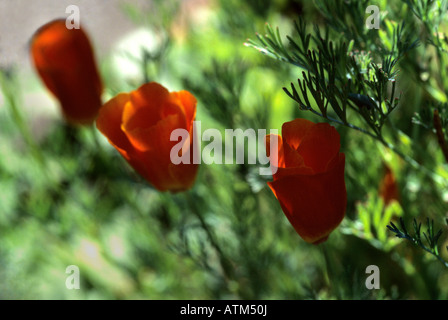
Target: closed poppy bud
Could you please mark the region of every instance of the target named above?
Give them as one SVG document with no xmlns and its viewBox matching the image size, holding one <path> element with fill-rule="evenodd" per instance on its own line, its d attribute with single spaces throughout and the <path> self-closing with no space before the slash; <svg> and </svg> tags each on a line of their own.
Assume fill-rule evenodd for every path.
<svg viewBox="0 0 448 320">
<path fill-rule="evenodd" d="M 344 176 L 345 164 L 345 155 L 340 152 L 340 137 L 335 128 L 326 123 L 314 123 L 305 119 L 297 119 L 284 123 L 282 127 L 282 136 L 277 136 L 277 157 L 270 155 L 271 165 L 275 166 L 273 173 L 273 181 L 267 183 L 278 200 L 284 213 L 296 231 L 306 242 L 316 244 L 326 241 L 329 235 L 340 223 L 345 215 L 347 196 Z M 266 141 L 266 150 L 271 150 L 272 135 L 268 135 Z M 275 158 L 274 165 L 271 159 Z"/>
<path fill-rule="evenodd" d="M 184 191 L 193 185 L 197 171 L 198 165 L 193 163 L 194 146 L 193 139 L 194 121 L 196 113 L 196 99 L 189 91 L 170 92 L 158 83 L 152 82 L 143 85 L 136 90 L 129 93 L 121 93 L 103 105 L 99 112 L 96 123 L 99 130 L 107 137 L 109 141 L 138 173 L 160 191 Z M 186 161 L 175 164 L 171 161 L 171 150 L 180 143 L 184 143 L 178 151 Z M 188 134 L 187 139 L 183 139 L 179 142 L 171 138 L 172 134 L 175 129 L 180 129 Z"/>
<path fill-rule="evenodd" d="M 380 196 L 383 200 L 385 205 L 389 205 L 392 201 L 396 201 L 399 202 L 400 200 L 399 190 L 397 182 L 394 174 L 389 166 L 385 165 L 385 172 L 383 177 L 380 183 L 379 192 Z"/>
<path fill-rule="evenodd" d="M 31 42 L 31 55 L 37 72 L 48 89 L 58 99 L 67 122 L 74 124 L 91 124 L 94 120 L 101 105 L 102 84 L 94 58 L 94 54 L 88 38 L 82 29 L 67 29 L 65 20 L 54 20 L 39 28 L 33 36 Z"/>
</svg>

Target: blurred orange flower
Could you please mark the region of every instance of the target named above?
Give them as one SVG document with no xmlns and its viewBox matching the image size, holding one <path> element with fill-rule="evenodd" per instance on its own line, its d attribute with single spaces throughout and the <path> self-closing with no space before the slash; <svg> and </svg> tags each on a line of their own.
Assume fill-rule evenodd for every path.
<svg viewBox="0 0 448 320">
<path fill-rule="evenodd" d="M 31 42 L 31 54 L 34 65 L 43 82 L 59 101 L 66 121 L 73 124 L 92 124 L 102 103 L 101 96 L 103 88 L 101 79 L 95 62 L 93 50 L 86 34 L 82 29 L 67 29 L 65 20 L 59 19 L 50 22 L 39 28 L 33 36 Z"/>
<path fill-rule="evenodd" d="M 273 176 L 273 181 L 268 184 L 279 202 L 284 213 L 297 232 L 306 242 L 316 244 L 326 241 L 329 235 L 340 223 L 344 217 L 347 203 L 347 196 L 344 176 L 345 164 L 345 155 L 339 152 L 340 148 L 340 137 L 335 128 L 326 123 L 314 123 L 305 119 L 297 119 L 284 123 L 282 127 L 282 136 L 278 136 L 278 154 L 270 155 L 272 165 L 277 160 L 278 167 Z M 268 135 L 266 141 L 266 148 L 270 151 L 272 135 Z"/>
<path fill-rule="evenodd" d="M 150 82 L 129 93 L 121 93 L 109 101 L 100 109 L 97 120 L 97 128 L 107 137 L 109 141 L 139 174 L 160 191 L 184 191 L 193 185 L 199 165 L 193 163 L 193 139 L 188 139 L 183 143 L 189 143 L 182 152 L 188 151 L 190 155 L 190 163 L 180 163 L 176 165 L 171 162 L 170 155 L 171 149 L 179 142 L 169 140 L 174 129 L 185 129 L 192 138 L 194 127 L 194 121 L 196 113 L 196 99 L 189 91 L 170 92 L 158 83 Z"/>
<path fill-rule="evenodd" d="M 398 185 L 394 174 L 389 166 L 385 165 L 385 172 L 383 177 L 380 183 L 379 190 L 380 197 L 383 199 L 385 206 L 389 205 L 392 201 L 400 201 L 400 198 Z"/>
</svg>

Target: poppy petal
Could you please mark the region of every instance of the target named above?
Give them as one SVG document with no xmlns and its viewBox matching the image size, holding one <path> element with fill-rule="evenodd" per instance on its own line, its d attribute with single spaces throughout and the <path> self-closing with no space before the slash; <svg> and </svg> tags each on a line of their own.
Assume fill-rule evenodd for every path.
<svg viewBox="0 0 448 320">
<path fill-rule="evenodd" d="M 270 162 L 272 166 L 279 167 L 284 167 L 285 165 L 284 156 L 283 145 L 283 141 L 281 136 L 276 134 L 270 134 L 265 136 L 266 155 L 270 158 Z M 271 147 L 272 149 L 278 151 L 273 154 L 271 154 Z M 277 146 L 273 145 L 271 145 L 275 139 Z"/>
<path fill-rule="evenodd" d="M 297 150 L 299 154 L 303 157 L 306 166 L 312 167 L 316 173 L 324 172 L 331 161 L 333 159 L 338 155 L 340 148 L 340 138 L 339 134 L 335 128 L 326 123 L 319 123 L 309 129 L 309 130 L 302 140 Z"/>
<path fill-rule="evenodd" d="M 92 47 L 88 38 L 83 29 L 66 29 L 65 20 L 59 19 L 46 24 L 36 31 L 31 41 L 31 55 L 37 71 L 42 80 L 51 93 L 58 99 L 61 105 L 63 114 L 68 122 L 76 124 L 90 124 L 94 120 L 101 105 L 102 83 L 96 65 Z"/>
<path fill-rule="evenodd" d="M 289 122 L 285 122 L 282 126 L 282 137 L 293 149 L 297 149 L 301 142 L 311 128 L 315 126 L 316 124 L 306 119 L 299 118 Z"/>
<path fill-rule="evenodd" d="M 178 98 L 182 105 L 183 106 L 186 118 L 187 125 L 190 125 L 193 120 L 195 119 L 196 113 L 196 109 L 197 99 L 189 92 L 185 90 L 184 90 L 177 92 L 173 92 L 174 95 Z"/>
<path fill-rule="evenodd" d="M 122 116 L 125 106 L 130 100 L 130 95 L 126 93 L 122 93 L 105 103 L 99 111 L 96 123 L 98 130 L 104 134 L 112 145 L 123 150 L 129 150 L 133 148 L 129 140 L 125 134 L 121 129 L 122 121 Z"/>
<path fill-rule="evenodd" d="M 320 174 L 310 175 L 296 175 L 286 176 L 272 182 L 268 182 L 268 184 L 278 199 L 284 213 L 299 235 L 306 241 L 310 243 L 318 243 L 324 241 L 329 235 L 339 224 L 342 220 L 345 214 L 346 204 L 346 189 L 344 179 L 344 174 L 345 158 L 344 154 L 340 154 L 337 163 L 332 170 Z"/>
<path fill-rule="evenodd" d="M 171 93 L 158 83 L 149 83 L 130 93 L 119 95 L 103 106 L 104 110 L 101 110 L 97 125 L 100 130 L 126 159 L 131 166 L 145 179 L 160 191 L 169 191 L 174 192 L 186 190 L 192 186 L 199 166 L 193 163 L 193 153 L 190 154 L 190 163 L 181 163 L 175 166 L 171 160 L 171 149 L 177 145 L 179 141 L 171 141 L 171 135 L 175 129 L 185 129 L 192 136 L 194 129 L 193 123 L 196 110 L 196 99 L 187 93 Z M 183 153 L 197 148 L 190 139 L 186 139 L 181 149 Z"/>
<path fill-rule="evenodd" d="M 124 131 L 131 131 L 138 128 L 146 128 L 156 124 L 161 119 L 160 114 L 160 107 L 164 105 L 170 95 L 168 90 L 159 84 L 152 81 L 151 83 L 145 84 L 130 93 L 131 104 L 127 106 L 123 113 L 123 119 Z"/>
</svg>

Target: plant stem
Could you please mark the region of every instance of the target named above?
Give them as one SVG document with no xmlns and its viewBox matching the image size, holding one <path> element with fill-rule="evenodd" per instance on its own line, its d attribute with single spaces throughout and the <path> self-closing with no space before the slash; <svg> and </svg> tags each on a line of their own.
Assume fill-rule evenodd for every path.
<svg viewBox="0 0 448 320">
<path fill-rule="evenodd" d="M 335 273 L 335 267 L 328 251 L 326 243 L 318 244 L 321 248 L 322 253 L 324 257 L 326 268 L 326 274 L 329 287 L 330 287 L 335 294 L 338 300 L 342 299 L 341 294 L 339 288 L 339 286 L 335 285 L 337 281 L 337 276 Z"/>
</svg>

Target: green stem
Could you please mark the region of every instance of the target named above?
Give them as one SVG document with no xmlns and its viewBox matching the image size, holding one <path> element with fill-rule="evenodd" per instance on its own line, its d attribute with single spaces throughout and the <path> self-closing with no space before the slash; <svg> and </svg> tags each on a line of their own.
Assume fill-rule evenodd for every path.
<svg viewBox="0 0 448 320">
<path fill-rule="evenodd" d="M 347 127 L 361 132 L 373 138 L 378 140 L 378 137 L 374 134 L 369 131 L 366 130 L 356 126 L 349 123 L 345 123 L 341 121 L 331 117 L 327 116 L 325 117 L 320 113 L 312 109 L 308 109 L 308 108 L 306 109 L 317 115 L 333 122 Z"/>
<path fill-rule="evenodd" d="M 326 275 L 329 287 L 334 293 L 336 297 L 336 299 L 341 300 L 342 298 L 339 286 L 335 283 L 337 283 L 337 276 L 335 273 L 335 267 L 332 259 L 331 258 L 327 248 L 327 243 L 323 243 L 318 245 L 321 247 L 321 250 L 324 257 L 326 269 Z"/>
</svg>

